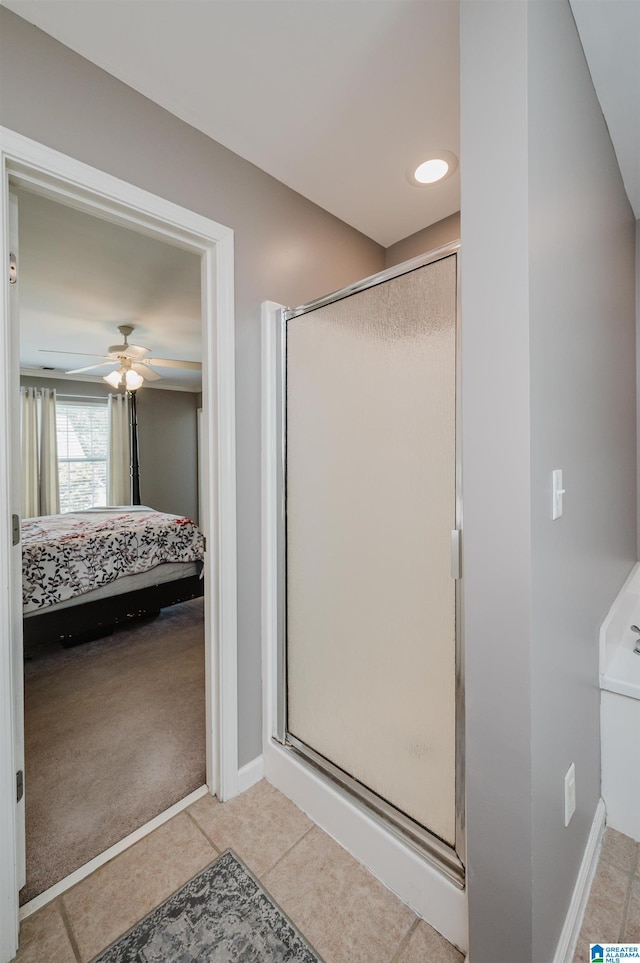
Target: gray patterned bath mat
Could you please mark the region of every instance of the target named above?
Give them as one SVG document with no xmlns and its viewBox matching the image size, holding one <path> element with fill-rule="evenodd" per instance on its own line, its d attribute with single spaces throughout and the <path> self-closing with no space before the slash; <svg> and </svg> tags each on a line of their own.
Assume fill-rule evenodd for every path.
<svg viewBox="0 0 640 963">
<path fill-rule="evenodd" d="M 232 851 L 228 850 L 96 958 L 92 963 L 323 963 L 320 959 L 250 872 Z"/>
</svg>

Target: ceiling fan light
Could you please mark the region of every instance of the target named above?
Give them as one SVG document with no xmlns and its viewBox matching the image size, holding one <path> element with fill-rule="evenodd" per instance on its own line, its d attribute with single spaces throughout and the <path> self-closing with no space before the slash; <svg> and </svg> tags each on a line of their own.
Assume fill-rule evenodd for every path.
<svg viewBox="0 0 640 963">
<path fill-rule="evenodd" d="M 116 389 L 120 386 L 122 379 L 122 369 L 116 369 L 111 372 L 107 375 L 103 376 L 103 380 Z"/>
<path fill-rule="evenodd" d="M 125 374 L 125 382 L 127 390 L 132 391 L 138 389 L 144 383 L 144 379 L 141 374 L 131 369 L 128 369 Z"/>
</svg>

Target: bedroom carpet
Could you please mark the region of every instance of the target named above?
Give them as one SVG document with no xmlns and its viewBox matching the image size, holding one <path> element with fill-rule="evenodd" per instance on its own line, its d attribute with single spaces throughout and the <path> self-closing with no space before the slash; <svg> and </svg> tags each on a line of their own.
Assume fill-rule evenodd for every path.
<svg viewBox="0 0 640 963">
<path fill-rule="evenodd" d="M 205 710 L 203 598 L 164 609 L 155 620 L 138 623 L 105 638 L 67 650 L 58 647 L 33 651 L 25 661 L 25 766 L 27 881 L 19 901 L 24 904 L 205 783 Z"/>
</svg>

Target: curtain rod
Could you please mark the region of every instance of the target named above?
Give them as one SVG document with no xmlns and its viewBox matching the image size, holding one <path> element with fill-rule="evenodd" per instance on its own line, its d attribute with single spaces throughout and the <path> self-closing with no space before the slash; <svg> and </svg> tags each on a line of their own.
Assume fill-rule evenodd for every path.
<svg viewBox="0 0 640 963">
<path fill-rule="evenodd" d="M 69 394 L 65 392 L 60 392 L 59 389 L 50 389 L 37 388 L 33 386 L 29 386 L 21 385 L 20 388 L 24 388 L 25 390 L 32 389 L 38 394 L 44 390 L 55 391 L 57 398 L 65 400 L 94 401 L 107 401 L 109 395 L 113 395 L 117 396 L 121 395 L 125 396 L 125 393 L 116 391 L 111 391 L 107 394 L 98 396 L 88 395 L 79 395 Z"/>
<path fill-rule="evenodd" d="M 97 396 L 85 395 L 73 395 L 65 393 L 61 393 L 56 390 L 56 397 L 65 400 L 77 400 L 81 401 L 85 400 L 90 401 L 107 401 L 108 395 Z"/>
</svg>

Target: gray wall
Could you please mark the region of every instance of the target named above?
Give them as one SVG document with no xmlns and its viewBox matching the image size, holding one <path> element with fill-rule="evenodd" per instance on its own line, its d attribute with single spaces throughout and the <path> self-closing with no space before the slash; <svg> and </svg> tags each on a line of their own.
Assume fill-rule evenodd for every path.
<svg viewBox="0 0 640 963">
<path fill-rule="evenodd" d="M 534 961 L 551 958 L 579 867 L 580 859 L 600 794 L 598 632 L 602 621 L 636 559 L 635 224 L 568 3 L 531 3 L 529 18 L 529 260 L 530 270 L 532 546 L 533 571 L 532 702 Z M 550 476 L 553 468 L 564 468 L 566 511 L 561 520 L 550 521 Z M 563 778 L 571 762 L 575 762 L 578 811 L 567 829 L 563 823 Z"/>
<path fill-rule="evenodd" d="M 139 450 L 141 502 L 159 511 L 185 515 L 198 521 L 198 490 L 197 481 L 198 459 L 197 416 L 200 396 L 196 393 L 155 389 L 149 389 L 137 392 L 137 408 L 139 428 Z"/>
<path fill-rule="evenodd" d="M 465 653 L 467 840 L 470 957 L 473 963 L 488 963 L 492 960 L 532 963 L 530 626 L 531 609 L 529 414 L 528 250 L 527 223 L 526 4 L 484 3 L 463 0 L 461 7 L 461 154 L 463 158 L 461 236 L 463 256 L 462 313 L 464 536 L 463 546 L 464 598 L 463 630 Z"/>
<path fill-rule="evenodd" d="M 518 4 L 462 2 L 462 147 L 465 173 L 462 199 L 465 536 L 465 613 L 470 950 L 474 963 L 500 958 L 539 963 L 553 959 L 600 794 L 598 628 L 636 558 L 636 493 L 634 221 L 567 2 L 555 2 Z M 565 829 L 563 776 L 572 761 L 576 766 L 577 812 Z M 551 521 L 551 471 L 562 467 L 566 490 L 564 517 Z"/>
<path fill-rule="evenodd" d="M 142 503 L 162 512 L 186 515 L 197 521 L 198 515 L 197 492 L 197 409 L 200 405 L 201 396 L 197 393 L 148 388 L 139 391 L 137 397 L 138 407 L 140 479 Z M 38 388 L 43 387 L 55 388 L 60 396 L 107 397 L 112 390 L 103 383 L 25 376 L 20 377 L 21 385 Z"/>
<path fill-rule="evenodd" d="M 636 220 L 636 225 L 636 360 L 637 382 L 637 390 L 636 411 L 640 413 L 640 220 Z M 638 545 L 637 554 L 640 559 L 640 485 L 638 485 L 638 490 L 637 494 L 638 502 Z M 638 451 L 637 453 L 638 477 L 640 480 L 640 418 L 638 424 Z"/>
<path fill-rule="evenodd" d="M 237 415 L 239 763 L 243 765 L 261 753 L 260 532 L 260 302 L 268 299 L 294 306 L 373 274 L 384 267 L 384 252 L 381 247 L 93 65 L 0 6 L 0 48 L 1 124 L 22 134 L 228 226 L 235 230 Z"/>
<path fill-rule="evenodd" d="M 451 215 L 408 237 L 397 242 L 385 250 L 385 267 L 390 267 L 431 251 L 460 239 L 460 211 Z"/>
</svg>

